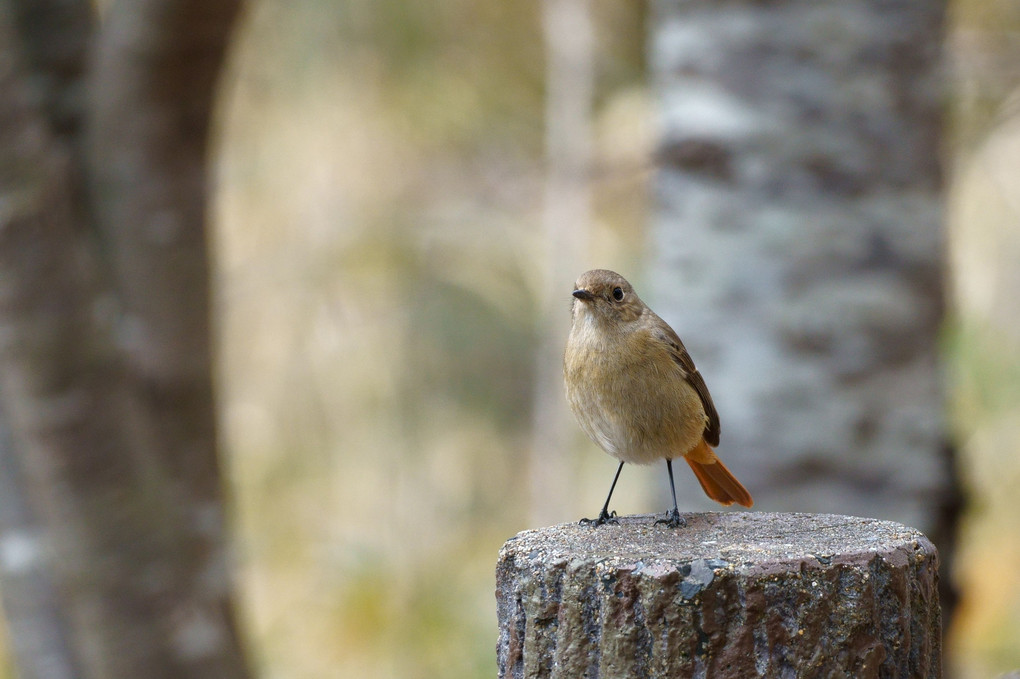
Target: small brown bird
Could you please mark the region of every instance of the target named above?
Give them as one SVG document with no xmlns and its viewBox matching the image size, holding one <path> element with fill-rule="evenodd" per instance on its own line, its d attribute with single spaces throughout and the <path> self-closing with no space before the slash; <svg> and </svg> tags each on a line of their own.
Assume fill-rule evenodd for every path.
<svg viewBox="0 0 1020 679">
<path fill-rule="evenodd" d="M 685 524 L 678 511 L 671 461 L 681 455 L 691 467 L 707 496 L 724 505 L 753 506 L 753 498 L 718 458 L 712 448 L 719 444 L 720 426 L 716 409 L 703 379 L 675 331 L 638 297 L 627 280 L 613 271 L 598 269 L 581 274 L 573 290 L 572 324 L 567 343 L 564 362 L 566 394 L 579 425 L 595 443 L 620 462 L 605 504 L 597 518 L 581 520 L 596 525 L 616 521 L 607 509 L 624 463 L 647 464 L 666 459 L 674 507 L 661 522 L 676 527 Z"/>
</svg>

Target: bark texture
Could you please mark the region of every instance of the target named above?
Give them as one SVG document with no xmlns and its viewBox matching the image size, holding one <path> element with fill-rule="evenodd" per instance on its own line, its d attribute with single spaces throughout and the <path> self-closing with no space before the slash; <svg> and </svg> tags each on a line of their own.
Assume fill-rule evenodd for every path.
<svg viewBox="0 0 1020 679">
<path fill-rule="evenodd" d="M 76 667 L 64 618 L 60 613 L 60 600 L 50 565 L 53 555 L 51 540 L 29 503 L 21 475 L 7 431 L 0 417 L 0 579 L 3 610 L 9 619 L 18 622 L 7 626 L 7 639 L 18 669 L 18 679 L 71 679 L 82 676 L 80 669 Z"/>
<path fill-rule="evenodd" d="M 207 258 L 205 247 L 205 152 L 214 87 L 238 3 L 149 0 L 116 3 L 106 10 L 101 30 L 95 27 L 89 2 L 0 2 L 0 278 L 0 396 L 18 469 L 0 471 L 24 490 L 26 512 L 6 514 L 9 525 L 37 526 L 53 549 L 47 567 L 57 585 L 59 609 L 53 629 L 66 629 L 72 656 L 67 663 L 86 677 L 245 677 L 247 672 L 233 616 L 212 405 Z M 85 45 L 99 45 L 96 58 L 87 63 Z M 12 629 L 24 622 L 8 609 Z M 82 96 L 87 79 L 95 100 Z M 20 581 L 4 579 L 4 591 Z"/>
<path fill-rule="evenodd" d="M 941 677 L 941 618 L 937 589 L 938 553 L 922 533 L 897 523 L 837 515 L 734 513 L 687 514 L 687 526 L 676 530 L 655 524 L 652 516 L 624 517 L 619 524 L 597 528 L 568 524 L 522 532 L 503 545 L 497 568 L 497 601 L 500 633 L 497 647 L 500 678 L 718 677 Z"/>
<path fill-rule="evenodd" d="M 944 93 L 941 48 L 945 4 L 939 0 L 733 2 L 658 0 L 654 4 L 651 64 L 663 116 L 655 239 L 655 307 L 679 331 L 711 389 L 722 419 L 721 453 L 762 507 L 776 510 L 829 511 L 876 516 L 919 526 L 946 552 L 951 548 L 957 496 L 944 422 L 936 344 L 943 312 L 944 236 L 939 144 Z"/>
</svg>

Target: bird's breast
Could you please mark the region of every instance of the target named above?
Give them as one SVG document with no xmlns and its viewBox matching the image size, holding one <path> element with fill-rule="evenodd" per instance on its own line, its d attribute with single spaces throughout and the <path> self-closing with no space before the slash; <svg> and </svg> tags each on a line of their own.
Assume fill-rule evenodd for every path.
<svg viewBox="0 0 1020 679">
<path fill-rule="evenodd" d="M 568 342 L 564 367 L 567 398 L 581 428 L 606 452 L 625 462 L 642 464 L 679 456 L 694 448 L 701 441 L 706 421 L 705 412 L 699 397 L 663 344 L 648 335 L 633 333 L 615 336 L 575 322 Z"/>
</svg>

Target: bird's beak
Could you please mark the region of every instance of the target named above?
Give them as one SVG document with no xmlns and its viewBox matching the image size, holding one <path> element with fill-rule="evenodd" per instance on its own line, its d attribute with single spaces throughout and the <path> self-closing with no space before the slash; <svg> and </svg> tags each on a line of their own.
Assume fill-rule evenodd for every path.
<svg viewBox="0 0 1020 679">
<path fill-rule="evenodd" d="M 573 296 L 578 299 L 583 301 L 587 301 L 592 300 L 594 296 L 588 290 L 582 289 L 577 289 L 572 292 Z"/>
</svg>

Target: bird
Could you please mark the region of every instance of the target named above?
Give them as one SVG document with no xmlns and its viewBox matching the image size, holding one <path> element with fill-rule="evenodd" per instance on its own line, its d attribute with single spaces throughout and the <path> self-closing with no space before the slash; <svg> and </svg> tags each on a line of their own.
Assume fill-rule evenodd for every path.
<svg viewBox="0 0 1020 679">
<path fill-rule="evenodd" d="M 686 524 L 678 510 L 671 462 L 681 456 L 690 466 L 708 498 L 725 505 L 753 506 L 752 496 L 715 454 L 720 438 L 720 419 L 704 380 L 676 332 L 641 300 L 629 282 L 621 274 L 601 268 L 584 272 L 575 283 L 571 308 L 571 324 L 564 356 L 564 381 L 567 400 L 581 429 L 607 453 L 620 461 L 604 506 L 596 519 L 581 519 L 581 523 L 597 526 L 616 522 L 616 512 L 609 513 L 609 504 L 624 464 L 650 464 L 665 459 L 674 507 L 659 522 L 675 528 Z"/>
</svg>

